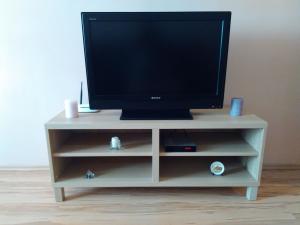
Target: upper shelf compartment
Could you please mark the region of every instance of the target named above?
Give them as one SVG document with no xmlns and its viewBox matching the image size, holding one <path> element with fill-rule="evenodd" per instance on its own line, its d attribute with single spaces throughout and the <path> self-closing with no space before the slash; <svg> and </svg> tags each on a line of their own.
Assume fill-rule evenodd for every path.
<svg viewBox="0 0 300 225">
<path fill-rule="evenodd" d="M 65 131 L 69 132 L 65 142 L 57 148 L 54 154 L 53 153 L 54 157 L 95 157 L 100 156 L 104 157 L 115 156 L 152 156 L 152 145 L 151 130 L 143 130 L 139 131 L 129 130 L 103 130 L 100 132 L 91 131 L 87 130 L 79 130 L 77 131 Z M 121 150 L 110 150 L 110 143 L 111 137 L 115 137 L 113 136 L 117 136 L 120 138 L 122 146 Z"/>
<path fill-rule="evenodd" d="M 258 152 L 249 144 L 244 140 L 241 134 L 238 130 L 228 131 L 220 131 L 222 130 L 215 131 L 187 130 L 189 131 L 181 130 L 176 130 L 175 132 L 186 132 L 186 134 L 191 141 L 197 145 L 197 152 L 165 152 L 163 144 L 163 139 L 165 136 L 172 135 L 176 137 L 176 133 L 172 130 L 164 130 L 161 134 L 160 156 L 257 156 Z"/>
</svg>

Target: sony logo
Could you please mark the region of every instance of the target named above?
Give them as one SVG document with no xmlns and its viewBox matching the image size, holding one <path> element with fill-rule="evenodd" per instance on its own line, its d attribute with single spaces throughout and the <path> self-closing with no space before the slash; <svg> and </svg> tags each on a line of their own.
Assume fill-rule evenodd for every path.
<svg viewBox="0 0 300 225">
<path fill-rule="evenodd" d="M 159 96 L 151 96 L 150 99 L 153 100 L 160 100 L 162 98 Z"/>
</svg>

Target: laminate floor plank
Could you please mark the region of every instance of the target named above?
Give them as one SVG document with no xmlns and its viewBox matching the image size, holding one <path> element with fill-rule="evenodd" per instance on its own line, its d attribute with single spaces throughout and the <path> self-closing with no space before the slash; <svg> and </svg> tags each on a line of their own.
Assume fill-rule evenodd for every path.
<svg viewBox="0 0 300 225">
<path fill-rule="evenodd" d="M 191 225 L 198 224 L 221 225 L 286 225 L 293 225 L 300 224 L 300 168 L 280 169 L 273 168 L 263 171 L 261 185 L 257 201 L 246 201 L 244 188 L 66 188 L 66 201 L 56 204 L 50 181 L 49 171 L 45 169 L 36 169 L 0 170 L 0 225 L 62 225 L 81 224 L 88 225 L 101 224 L 125 225 L 129 224 L 138 225 L 180 225 L 187 224 Z"/>
</svg>

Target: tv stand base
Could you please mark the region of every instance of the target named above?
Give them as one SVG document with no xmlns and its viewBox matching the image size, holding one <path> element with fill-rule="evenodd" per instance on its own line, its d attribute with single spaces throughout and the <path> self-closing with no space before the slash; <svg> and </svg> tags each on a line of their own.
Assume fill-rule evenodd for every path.
<svg viewBox="0 0 300 225">
<path fill-rule="evenodd" d="M 191 113 L 189 109 L 177 109 L 175 110 L 122 110 L 122 113 L 120 119 L 123 120 L 192 120 L 193 118 Z"/>
</svg>

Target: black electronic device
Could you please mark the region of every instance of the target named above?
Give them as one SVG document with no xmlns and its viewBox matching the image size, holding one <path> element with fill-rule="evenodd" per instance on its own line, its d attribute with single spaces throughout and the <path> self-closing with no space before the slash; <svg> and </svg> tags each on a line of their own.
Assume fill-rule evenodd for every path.
<svg viewBox="0 0 300 225">
<path fill-rule="evenodd" d="M 163 145 L 165 152 L 193 152 L 197 151 L 197 145 L 194 143 L 186 132 L 173 132 L 163 135 Z"/>
<path fill-rule="evenodd" d="M 231 12 L 82 12 L 82 24 L 89 98 L 90 109 L 122 109 L 121 119 L 192 119 L 189 109 L 206 108 L 223 108 L 223 103 L 230 28 Z"/>
</svg>

